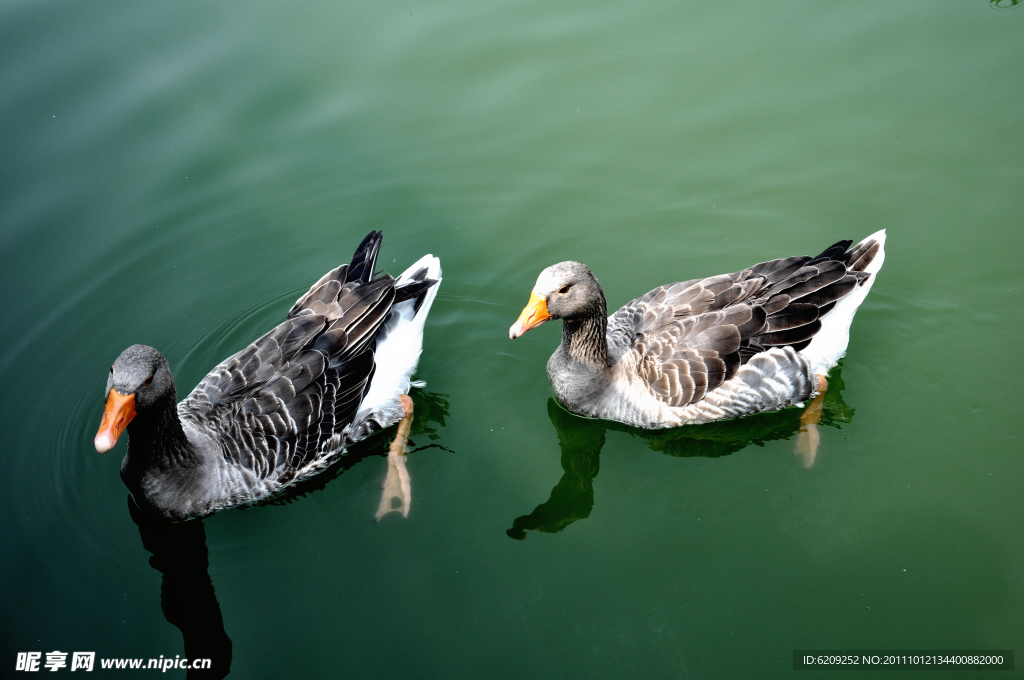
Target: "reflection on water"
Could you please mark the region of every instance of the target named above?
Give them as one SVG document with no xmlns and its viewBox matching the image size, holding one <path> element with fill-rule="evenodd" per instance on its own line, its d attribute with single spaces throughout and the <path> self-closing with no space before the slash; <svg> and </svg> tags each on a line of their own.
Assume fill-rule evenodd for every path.
<svg viewBox="0 0 1024 680">
<path fill-rule="evenodd" d="M 1009 9 L 1017 6 L 1021 4 L 1024 0 L 990 0 L 990 6 L 995 9 Z"/>
<path fill-rule="evenodd" d="M 131 519 L 138 527 L 144 548 L 151 553 L 150 565 L 162 574 L 161 605 L 166 620 L 182 632 L 185 658 L 194 659 L 212 659 L 211 669 L 191 669 L 186 673 L 189 679 L 221 679 L 229 674 L 232 658 L 232 642 L 225 631 L 222 614 L 208 570 L 209 563 L 203 519 L 172 523 L 153 518 L 140 509 L 129 494 L 128 503 Z M 377 455 L 387 455 L 389 444 L 394 435 L 397 425 L 382 431 L 352 447 L 340 461 L 322 474 L 293 486 L 280 496 L 256 505 L 288 503 L 315 490 L 323 488 L 330 481 L 363 459 Z M 430 448 L 446 448 L 434 443 L 416 447 L 411 437 L 440 438 L 436 426 L 445 426 L 445 419 L 449 414 L 449 403 L 445 395 L 416 390 L 412 394 L 415 412 L 409 439 L 410 453 Z"/>
<path fill-rule="evenodd" d="M 153 554 L 149 561 L 152 567 L 163 574 L 161 593 L 161 605 L 165 618 L 182 632 L 185 656 L 189 659 L 212 659 L 211 669 L 189 669 L 186 677 L 190 679 L 218 679 L 226 677 L 230 670 L 232 658 L 232 643 L 225 631 L 222 614 L 208 571 L 208 552 L 204 525 L 202 519 L 176 523 L 169 523 L 151 517 L 139 509 L 130 495 L 127 501 L 131 518 L 138 527 L 144 548 Z"/>
<path fill-rule="evenodd" d="M 594 504 L 593 480 L 599 472 L 599 456 L 605 442 L 605 433 L 609 430 L 626 432 L 647 441 L 651 449 L 675 457 L 698 457 L 717 458 L 735 453 L 751 445 L 763 446 L 768 441 L 789 439 L 800 433 L 802 409 L 792 408 L 774 412 L 757 414 L 740 419 L 664 430 L 644 430 L 609 421 L 582 418 L 568 412 L 552 398 L 548 403 L 549 417 L 557 433 L 561 452 L 562 477 L 552 490 L 549 499 L 535 508 L 533 512 L 516 518 L 506 535 L 517 540 L 524 540 L 528 530 L 552 533 L 559 532 L 577 520 L 589 517 Z M 852 421 L 854 410 L 846 405 L 841 396 L 844 386 L 839 366 L 829 376 L 829 387 L 824 396 L 820 425 L 836 427 Z"/>
<path fill-rule="evenodd" d="M 552 491 L 549 500 L 539 505 L 532 513 L 516 518 L 511 528 L 506 531 L 508 536 L 517 540 L 526 539 L 526 530 L 556 533 L 578 520 L 588 518 L 594 505 L 593 481 L 599 471 L 599 456 L 605 442 L 605 431 L 611 423 L 578 417 L 564 410 L 552 397 L 548 402 L 549 417 L 557 432 L 561 451 L 561 463 L 563 475 Z"/>
</svg>

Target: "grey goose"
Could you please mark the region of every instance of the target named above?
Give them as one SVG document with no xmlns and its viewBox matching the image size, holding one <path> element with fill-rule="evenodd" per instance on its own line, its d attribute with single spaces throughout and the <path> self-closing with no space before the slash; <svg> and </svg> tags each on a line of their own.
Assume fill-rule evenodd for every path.
<svg viewBox="0 0 1024 680">
<path fill-rule="evenodd" d="M 106 408 L 94 444 L 100 453 L 112 450 L 123 430 L 128 432 L 128 449 L 121 465 L 121 477 L 142 510 L 166 520 L 183 520 L 271 497 L 293 483 L 324 470 L 353 443 L 402 420 L 389 457 L 389 472 L 380 514 L 391 507 L 388 494 L 399 497 L 402 515 L 408 515 L 409 483 L 401 457 L 413 405 L 407 394 L 421 352 L 424 324 L 442 277 L 439 259 L 425 255 L 397 278 L 374 271 L 383 236 L 373 231 L 360 244 L 351 261 L 327 273 L 295 303 L 281 324 L 217 366 L 177 405 L 175 384 L 167 360 L 154 348 L 136 344 L 123 351 L 111 367 L 106 387 Z"/>
<path fill-rule="evenodd" d="M 826 375 L 846 352 L 853 315 L 868 293 L 884 260 L 885 231 L 881 230 L 851 248 L 852 241 L 840 241 L 816 256 L 800 256 L 766 261 L 738 272 L 661 286 L 633 300 L 608 317 L 604 291 L 591 270 L 583 263 L 568 261 L 549 266 L 539 274 L 528 304 L 508 334 L 513 339 L 551 319 L 562 319 L 562 342 L 547 363 L 547 373 L 557 400 L 571 413 L 653 429 L 709 422 L 787 407 L 821 395 L 827 386 Z M 813 425 L 814 409 L 810 407 L 808 421 Z"/>
</svg>

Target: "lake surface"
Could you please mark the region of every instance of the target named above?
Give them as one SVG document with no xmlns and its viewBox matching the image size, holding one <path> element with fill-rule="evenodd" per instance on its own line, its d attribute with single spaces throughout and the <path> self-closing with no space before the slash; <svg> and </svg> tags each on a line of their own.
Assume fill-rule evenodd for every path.
<svg viewBox="0 0 1024 680">
<path fill-rule="evenodd" d="M 0 4 L 0 418 L 5 479 L 0 497 L 0 673 L 7 678 L 19 651 L 96 651 L 98 658 L 231 654 L 231 678 L 741 678 L 789 676 L 798 649 L 1024 649 L 1024 425 L 1021 417 L 1024 212 L 1024 7 L 986 2 L 734 3 L 489 1 L 76 3 L 12 0 Z M 409 467 L 413 486 L 412 513 L 372 522 L 386 468 L 380 437 L 282 503 L 229 511 L 172 530 L 134 520 L 118 471 L 125 444 L 102 456 L 93 449 L 108 366 L 131 343 L 151 344 L 167 355 L 182 397 L 218 362 L 282 320 L 292 302 L 374 228 L 386 233 L 379 264 L 396 274 L 427 251 L 441 257 L 445 278 L 427 325 Z M 797 410 L 656 435 L 570 416 L 553 403 L 544 367 L 561 334 L 551 323 L 512 343 L 506 336 L 542 267 L 568 258 L 584 261 L 602 281 L 612 309 L 659 284 L 738 270 L 767 258 L 816 253 L 841 238 L 857 239 L 888 229 L 886 264 L 853 325 L 849 351 L 831 384 L 817 460 L 809 469 L 794 454 Z"/>
</svg>

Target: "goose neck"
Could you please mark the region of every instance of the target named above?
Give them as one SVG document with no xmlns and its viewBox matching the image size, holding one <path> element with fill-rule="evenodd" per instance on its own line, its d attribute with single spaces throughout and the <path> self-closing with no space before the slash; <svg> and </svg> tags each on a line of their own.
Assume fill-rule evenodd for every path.
<svg viewBox="0 0 1024 680">
<path fill-rule="evenodd" d="M 139 414 L 128 424 L 129 448 L 129 459 L 135 459 L 148 467 L 155 466 L 163 469 L 198 464 L 199 459 L 185 433 L 173 397 L 155 405 L 144 413 Z"/>
<path fill-rule="evenodd" d="M 599 313 L 577 318 L 563 320 L 563 345 L 571 356 L 581 363 L 595 370 L 606 370 L 609 366 L 609 357 L 606 333 L 607 329 L 607 319 L 602 309 Z"/>
</svg>

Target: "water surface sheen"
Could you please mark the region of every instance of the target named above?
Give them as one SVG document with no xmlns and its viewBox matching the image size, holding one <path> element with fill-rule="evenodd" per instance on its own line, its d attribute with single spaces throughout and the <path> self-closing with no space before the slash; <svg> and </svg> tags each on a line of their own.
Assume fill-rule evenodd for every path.
<svg viewBox="0 0 1024 680">
<path fill-rule="evenodd" d="M 0 666 L 10 673 L 17 651 L 96 651 L 99 657 L 215 656 L 238 678 L 782 677 L 791 672 L 792 649 L 1024 649 L 1024 559 L 1020 398 L 1024 156 L 1024 8 L 989 2 L 726 3 L 497 0 L 128 3 L 0 2 L 0 403 L 5 481 L 0 500 Z M 118 470 L 125 444 L 101 457 L 92 448 L 108 366 L 123 348 L 140 341 L 165 352 L 183 397 L 216 363 L 277 323 L 311 282 L 343 260 L 371 228 L 386 232 L 380 264 L 395 274 L 427 251 L 441 257 L 446 276 L 427 328 L 410 467 L 414 490 L 411 516 L 372 521 L 386 467 L 378 439 L 287 503 L 225 512 L 176 533 L 133 520 Z M 885 227 L 889 235 L 886 265 L 854 323 L 849 351 L 829 397 L 818 459 L 808 470 L 793 454 L 798 411 L 656 435 L 570 416 L 553 402 L 543 366 L 561 337 L 554 323 L 511 342 L 506 336 L 541 268 L 566 258 L 587 262 L 604 285 L 612 309 L 659 284 L 736 270 L 768 258 L 815 253 L 841 238 L 858 239 Z"/>
</svg>

